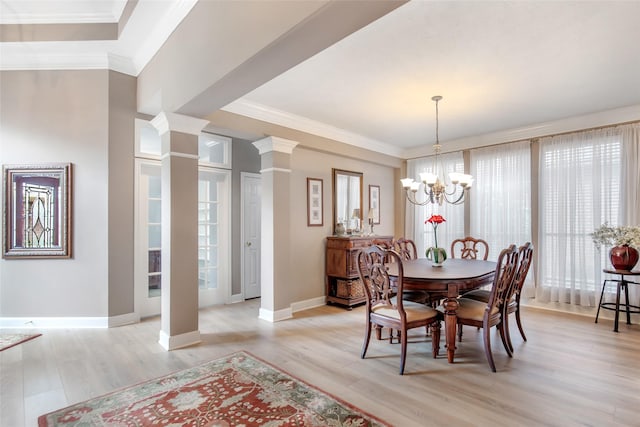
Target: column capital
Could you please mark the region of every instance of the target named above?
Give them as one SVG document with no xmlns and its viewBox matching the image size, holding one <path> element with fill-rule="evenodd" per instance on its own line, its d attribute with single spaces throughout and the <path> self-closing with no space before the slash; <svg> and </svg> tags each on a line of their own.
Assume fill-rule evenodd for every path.
<svg viewBox="0 0 640 427">
<path fill-rule="evenodd" d="M 189 116 L 174 113 L 162 112 L 155 117 L 150 122 L 158 131 L 160 135 L 172 131 L 195 135 L 198 135 L 209 122 L 209 121 Z"/>
<path fill-rule="evenodd" d="M 293 150 L 298 144 L 298 142 L 278 137 L 270 136 L 254 142 L 253 141 L 253 145 L 259 150 L 259 154 L 262 155 L 266 153 L 274 151 L 289 154 L 291 154 Z"/>
</svg>

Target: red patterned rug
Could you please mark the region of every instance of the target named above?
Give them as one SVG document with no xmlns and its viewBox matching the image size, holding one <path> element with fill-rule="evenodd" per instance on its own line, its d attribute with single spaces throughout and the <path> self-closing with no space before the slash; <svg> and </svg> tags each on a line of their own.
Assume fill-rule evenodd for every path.
<svg viewBox="0 0 640 427">
<path fill-rule="evenodd" d="M 213 426 L 339 426 L 360 427 L 389 425 L 342 401 L 303 382 L 245 352 L 238 352 L 223 358 L 67 407 L 39 417 L 38 421 L 39 427 L 52 426 Z"/>
<path fill-rule="evenodd" d="M 6 333 L 2 333 L 0 336 L 0 351 L 2 351 L 25 342 L 35 338 L 41 336 L 41 334 L 27 334 L 17 333 L 13 334 Z"/>
</svg>

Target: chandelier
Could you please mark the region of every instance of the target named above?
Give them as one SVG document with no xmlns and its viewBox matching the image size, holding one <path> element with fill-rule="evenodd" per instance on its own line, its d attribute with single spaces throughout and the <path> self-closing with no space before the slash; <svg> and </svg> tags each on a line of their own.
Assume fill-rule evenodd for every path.
<svg viewBox="0 0 640 427">
<path fill-rule="evenodd" d="M 441 180 L 438 174 L 439 162 L 439 155 L 441 151 L 441 146 L 439 142 L 438 102 L 444 97 L 434 95 L 431 99 L 436 103 L 436 141 L 433 147 L 435 152 L 434 173 L 425 172 L 420 174 L 420 181 L 415 181 L 411 178 L 407 178 L 401 179 L 402 184 L 407 200 L 413 204 L 423 206 L 430 203 L 442 205 L 445 202 L 454 205 L 464 203 L 465 192 L 470 189 L 473 183 L 473 178 L 471 175 L 455 172 L 449 173 L 449 179 L 451 186 L 446 182 L 444 178 Z M 417 197 L 417 193 L 420 188 L 421 184 L 426 197 L 424 201 L 419 201 Z"/>
</svg>

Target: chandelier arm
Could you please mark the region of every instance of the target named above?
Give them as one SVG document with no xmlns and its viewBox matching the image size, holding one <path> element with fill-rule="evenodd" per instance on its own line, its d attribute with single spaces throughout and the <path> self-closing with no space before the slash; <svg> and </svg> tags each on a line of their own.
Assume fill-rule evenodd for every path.
<svg viewBox="0 0 640 427">
<path fill-rule="evenodd" d="M 459 196 L 456 200 L 453 201 L 449 199 L 448 195 L 452 195 L 455 193 L 449 194 L 445 194 L 445 196 L 444 196 L 447 202 L 447 203 L 455 205 L 461 204 L 464 202 L 465 194 L 466 189 L 463 189 Z"/>
<path fill-rule="evenodd" d="M 414 192 L 408 189 L 407 191 L 406 189 L 405 195 L 408 201 L 413 204 L 419 206 L 424 206 L 432 202 L 428 197 L 424 202 L 420 202 L 416 199 L 415 194 Z"/>
</svg>

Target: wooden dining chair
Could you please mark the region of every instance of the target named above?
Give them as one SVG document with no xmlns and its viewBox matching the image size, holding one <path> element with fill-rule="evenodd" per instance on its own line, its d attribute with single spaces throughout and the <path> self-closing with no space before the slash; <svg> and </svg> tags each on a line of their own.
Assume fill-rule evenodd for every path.
<svg viewBox="0 0 640 427">
<path fill-rule="evenodd" d="M 505 329 L 502 324 L 506 319 L 504 308 L 505 301 L 511 289 L 512 282 L 518 266 L 518 252 L 514 244 L 502 250 L 498 258 L 488 302 L 484 302 L 463 297 L 457 298 L 458 306 L 456 313 L 457 324 L 473 326 L 482 328 L 485 353 L 488 362 L 492 371 L 496 372 L 495 364 L 491 348 L 490 335 L 490 330 L 493 326 L 497 327 L 504 347 L 508 355 L 512 358 L 512 353 L 507 342 Z M 437 310 L 444 312 L 444 306 L 440 305 Z"/>
<path fill-rule="evenodd" d="M 468 237 L 453 240 L 451 247 L 451 258 L 470 259 L 478 259 L 487 260 L 489 253 L 489 245 L 485 240 L 473 238 L 474 237 L 466 236 Z"/>
<path fill-rule="evenodd" d="M 414 241 L 409 239 L 403 238 L 397 238 L 393 243 L 393 248 L 400 256 L 404 260 L 410 260 L 417 259 L 417 249 Z"/>
<path fill-rule="evenodd" d="M 407 345 L 407 331 L 414 328 L 430 326 L 432 333 L 432 354 L 435 359 L 439 352 L 440 331 L 442 315 L 434 309 L 425 305 L 404 300 L 394 296 L 396 291 L 401 294 L 403 287 L 403 270 L 402 259 L 398 253 L 392 250 L 386 250 L 374 245 L 359 252 L 357 265 L 359 274 L 366 293 L 366 322 L 365 337 L 360 357 L 364 359 L 370 342 L 372 327 L 377 326 L 398 330 L 401 347 L 400 374 L 404 373 Z M 395 280 L 395 291 L 392 287 L 387 268 L 389 262 L 396 262 L 398 273 Z"/>
<path fill-rule="evenodd" d="M 516 322 L 521 335 L 525 342 L 527 339 L 522 326 L 520 310 L 520 300 L 525 281 L 532 262 L 533 254 L 533 246 L 530 241 L 519 247 L 519 261 L 517 270 L 512 282 L 512 286 L 506 299 L 505 310 L 505 314 L 504 326 L 508 345 L 512 353 L 514 349 L 511 341 L 509 328 L 508 315 L 515 313 Z M 490 294 L 490 290 L 481 289 L 477 289 L 464 294 L 464 297 L 484 302 L 488 302 Z"/>
<path fill-rule="evenodd" d="M 417 259 L 417 248 L 415 242 L 412 240 L 404 238 L 399 238 L 393 242 L 393 248 L 400 256 L 404 260 L 413 260 Z M 429 304 L 431 300 L 429 292 L 419 291 L 403 291 L 403 299 L 409 301 L 417 302 L 423 304 Z"/>
</svg>

